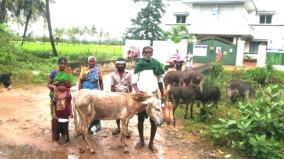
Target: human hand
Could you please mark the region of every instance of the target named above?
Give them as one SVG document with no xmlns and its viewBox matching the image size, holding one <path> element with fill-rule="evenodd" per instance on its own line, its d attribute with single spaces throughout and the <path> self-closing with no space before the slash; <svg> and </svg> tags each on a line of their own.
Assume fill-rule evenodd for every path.
<svg viewBox="0 0 284 159">
<path fill-rule="evenodd" d="M 143 92 L 142 92 L 138 90 L 136 93 L 136 95 L 138 98 L 139 99 L 143 98 Z"/>
</svg>

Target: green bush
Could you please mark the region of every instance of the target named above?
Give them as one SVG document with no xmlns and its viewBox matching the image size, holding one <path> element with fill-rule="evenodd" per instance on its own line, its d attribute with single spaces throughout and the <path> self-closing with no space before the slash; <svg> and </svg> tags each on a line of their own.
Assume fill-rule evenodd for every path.
<svg viewBox="0 0 284 159">
<path fill-rule="evenodd" d="M 229 145 L 243 152 L 248 156 L 260 159 L 273 159 L 284 158 L 283 144 L 284 138 L 284 101 L 280 97 L 279 89 L 277 85 L 267 87 L 263 92 L 257 92 L 257 99 L 254 105 L 250 104 L 246 104 L 240 103 L 239 108 L 240 114 L 239 118 L 235 119 L 220 119 L 220 123 L 213 125 L 210 129 L 210 133 L 214 140 L 218 144 L 225 145 Z"/>
<path fill-rule="evenodd" d="M 275 70 L 271 65 L 267 65 L 267 67 L 258 67 L 254 69 L 248 70 L 245 73 L 245 78 L 248 80 L 253 81 L 260 85 L 276 84 L 281 85 L 283 84 L 284 76 L 283 72 Z"/>
</svg>

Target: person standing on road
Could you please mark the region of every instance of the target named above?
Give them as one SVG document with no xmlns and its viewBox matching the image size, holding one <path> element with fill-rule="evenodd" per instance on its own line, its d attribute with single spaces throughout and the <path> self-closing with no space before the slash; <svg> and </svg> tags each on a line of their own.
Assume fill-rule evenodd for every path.
<svg viewBox="0 0 284 159">
<path fill-rule="evenodd" d="M 56 70 L 52 70 L 48 77 L 48 87 L 50 90 L 49 97 L 50 95 L 50 107 L 52 120 L 51 121 L 52 142 L 53 141 L 55 140 L 55 128 L 57 120 L 53 115 L 54 114 L 53 109 L 53 105 L 54 89 L 56 89 L 55 84 L 60 81 L 65 81 L 67 89 L 67 92 L 70 92 L 70 88 L 75 84 L 76 80 L 72 73 L 67 70 L 68 61 L 67 60 L 65 57 L 60 57 L 58 60 L 58 67 Z"/>
<path fill-rule="evenodd" d="M 111 91 L 114 92 L 124 92 L 131 93 L 132 91 L 132 87 L 131 83 L 132 81 L 132 77 L 131 73 L 125 70 L 126 66 L 126 62 L 125 59 L 121 58 L 118 58 L 116 61 L 115 65 L 116 69 L 113 73 L 112 71 L 110 83 L 111 85 Z M 117 129 L 116 129 L 111 133 L 114 135 L 116 135 L 120 133 L 121 132 L 120 127 L 120 121 L 118 118 L 116 121 L 117 125 Z M 130 138 L 130 135 L 131 134 L 127 133 L 126 137 Z"/>
<path fill-rule="evenodd" d="M 163 76 L 164 72 L 165 72 L 161 63 L 152 57 L 153 55 L 153 48 L 150 46 L 145 46 L 142 53 L 143 58 L 137 62 L 135 66 L 134 73 L 132 81 L 132 86 L 135 91 L 138 98 L 143 98 L 143 92 L 151 92 L 157 96 L 158 97 L 159 95 L 158 90 L 160 90 L 161 96 L 164 97 L 164 90 L 162 80 L 163 82 Z M 145 145 L 144 140 L 144 120 L 148 117 L 145 110 L 142 112 L 138 113 L 138 130 L 140 138 L 139 142 L 136 146 L 137 149 L 141 148 Z M 153 144 L 154 139 L 157 129 L 155 122 L 150 119 L 151 127 L 151 131 L 149 145 L 149 149 L 153 152 L 157 152 L 157 150 L 154 146 L 154 142 Z"/>
<path fill-rule="evenodd" d="M 99 90 L 103 90 L 103 75 L 101 71 L 97 65 L 95 56 L 89 56 L 88 59 L 88 65 L 81 70 L 79 77 L 80 80 L 78 89 L 84 89 Z M 96 132 L 100 130 L 101 128 L 101 121 L 94 118 L 91 123 L 88 129 L 88 133 L 91 134 L 93 134 L 93 132 Z"/>
</svg>

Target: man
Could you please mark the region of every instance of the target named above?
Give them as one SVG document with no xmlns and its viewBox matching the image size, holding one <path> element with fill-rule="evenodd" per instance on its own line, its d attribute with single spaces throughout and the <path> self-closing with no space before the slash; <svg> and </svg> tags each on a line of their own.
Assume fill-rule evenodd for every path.
<svg viewBox="0 0 284 159">
<path fill-rule="evenodd" d="M 164 96 L 163 83 L 162 84 L 163 78 L 164 70 L 160 62 L 152 58 L 153 54 L 153 50 L 151 46 L 147 46 L 143 48 L 143 52 L 142 53 L 143 59 L 139 60 L 135 66 L 134 73 L 132 81 L 132 86 L 135 91 L 138 98 L 143 98 L 143 92 L 152 92 L 156 95 L 158 96 L 158 89 L 159 89 L 162 96 Z M 140 141 L 136 146 L 137 149 L 141 148 L 145 145 L 144 142 L 144 136 L 143 132 L 144 126 L 143 124 L 145 119 L 147 116 L 146 111 L 142 111 L 144 112 L 138 113 L 138 130 L 140 138 Z M 153 142 L 157 129 L 157 127 L 154 122 L 150 118 L 151 127 L 151 131 L 149 145 L 149 149 L 153 152 L 157 152 L 157 150 L 154 146 Z"/>
<path fill-rule="evenodd" d="M 121 58 L 118 58 L 115 64 L 116 68 L 116 69 L 111 75 L 111 82 L 110 80 L 111 86 L 111 91 L 114 92 L 124 92 L 131 93 L 132 91 L 132 87 L 131 83 L 132 81 L 132 77 L 131 73 L 125 70 L 126 66 L 126 62 L 125 59 Z M 121 132 L 120 127 L 120 121 L 118 118 L 116 121 L 117 125 L 117 129 L 112 132 L 113 135 L 116 135 L 120 133 Z M 129 132 L 126 137 L 130 138 L 130 136 Z"/>
</svg>

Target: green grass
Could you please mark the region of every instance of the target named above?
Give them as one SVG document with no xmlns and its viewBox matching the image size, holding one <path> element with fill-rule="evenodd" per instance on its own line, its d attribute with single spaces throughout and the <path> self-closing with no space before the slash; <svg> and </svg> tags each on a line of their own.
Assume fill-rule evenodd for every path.
<svg viewBox="0 0 284 159">
<path fill-rule="evenodd" d="M 68 43 L 63 44 L 59 43 L 61 44 L 56 45 L 57 51 L 60 57 L 61 56 L 65 56 L 69 58 L 69 60 L 74 61 L 85 61 L 89 55 L 95 55 L 99 62 L 100 61 L 114 60 L 122 56 L 122 46 L 118 45 L 109 45 L 87 44 L 66 44 Z M 46 58 L 46 57 L 50 57 L 51 47 L 50 43 L 46 42 L 45 43 L 39 42 L 38 43 L 32 42 L 26 42 L 22 47 L 19 42 L 15 42 L 17 47 L 21 49 L 25 52 L 27 53 L 31 53 L 36 56 Z"/>
<path fill-rule="evenodd" d="M 176 118 L 178 119 L 177 124 L 183 125 L 183 127 L 182 131 L 195 134 L 201 138 L 203 140 L 197 145 L 201 148 L 208 151 L 213 152 L 220 150 L 226 153 L 226 154 L 230 154 L 232 155 L 231 159 L 245 159 L 245 157 L 241 154 L 235 150 L 232 149 L 224 146 L 220 147 L 220 146 L 214 144 L 213 140 L 210 137 L 208 131 L 211 126 L 212 125 L 217 123 L 219 118 L 230 118 L 228 117 L 237 118 L 238 116 L 238 110 L 237 106 L 232 105 L 226 106 L 224 105 L 223 98 L 219 102 L 217 110 L 214 111 L 213 115 L 214 116 L 205 122 L 203 122 L 199 121 L 199 109 L 195 103 L 194 108 L 194 114 L 193 112 L 194 119 L 189 118 L 189 111 L 188 114 L 188 118 L 184 120 L 185 111 L 185 107 L 179 106 L 176 111 L 175 114 Z"/>
</svg>

